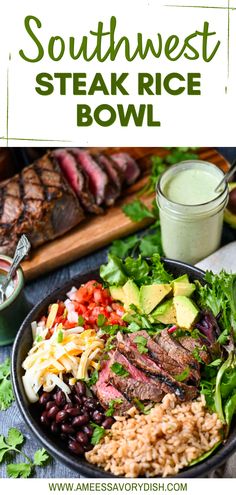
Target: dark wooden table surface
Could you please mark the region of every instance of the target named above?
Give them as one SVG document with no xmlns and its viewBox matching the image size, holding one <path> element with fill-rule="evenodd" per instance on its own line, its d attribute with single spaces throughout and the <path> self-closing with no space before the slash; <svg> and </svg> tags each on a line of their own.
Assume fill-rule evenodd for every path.
<svg viewBox="0 0 236 495">
<path fill-rule="evenodd" d="M 107 250 L 103 249 L 91 255 L 71 264 L 66 266 L 28 284 L 25 288 L 26 297 L 32 306 L 38 302 L 57 287 L 59 287 L 76 275 L 85 273 L 100 266 L 106 260 Z M 0 412 L 0 434 L 5 435 L 10 427 L 15 427 L 20 429 L 26 439 L 25 448 L 26 452 L 31 458 L 37 449 L 42 447 L 39 441 L 34 437 L 22 418 L 17 408 L 15 402 L 9 410 Z M 39 468 L 36 473 L 36 477 L 51 478 L 61 478 L 80 477 L 79 473 L 73 472 L 54 459 L 48 466 L 42 469 Z M 236 148 L 222 148 L 218 150 L 231 162 L 236 156 Z M 223 244 L 231 241 L 235 239 L 235 233 L 229 229 L 224 229 Z M 0 363 L 7 357 L 11 355 L 11 346 L 0 347 Z M 5 464 L 0 464 L 0 478 L 6 478 L 6 468 Z M 236 476 L 236 468 L 235 470 L 235 478 Z"/>
</svg>

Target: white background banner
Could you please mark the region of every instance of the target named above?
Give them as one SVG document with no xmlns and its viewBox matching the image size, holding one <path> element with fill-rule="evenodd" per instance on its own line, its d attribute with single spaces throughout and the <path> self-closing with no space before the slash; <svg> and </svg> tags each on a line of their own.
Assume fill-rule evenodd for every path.
<svg viewBox="0 0 236 495">
<path fill-rule="evenodd" d="M 235 480 L 231 479 L 169 479 L 165 480 L 161 479 L 139 479 L 135 480 L 129 479 L 108 479 L 104 480 L 98 479 L 80 479 L 76 479 L 66 480 L 65 479 L 37 480 L 37 484 L 33 479 L 23 480 L 0 480 L 0 485 L 1 493 L 7 493 L 11 495 L 18 493 L 24 493 L 24 495 L 32 495 L 32 490 L 35 495 L 45 495 L 63 493 L 66 495 L 73 493 L 86 495 L 101 494 L 106 495 L 113 494 L 117 495 L 122 494 L 137 495 L 162 493 L 194 495 L 204 494 L 209 492 L 218 495 L 225 493 L 230 495 L 235 493 Z"/>
<path fill-rule="evenodd" d="M 49 145 L 138 146 L 178 146 L 182 145 L 221 146 L 235 145 L 235 132 L 234 117 L 236 105 L 236 5 L 234 0 L 148 0 L 112 2 L 108 0 L 67 0 L 40 0 L 9 0 L 2 5 L 0 28 L 0 145 L 20 146 L 29 145 L 38 146 Z M 117 43 L 122 36 L 128 36 L 132 53 L 137 45 L 137 33 L 142 33 L 143 40 L 152 39 L 156 50 L 161 49 L 161 57 L 155 58 L 150 52 L 143 61 L 138 55 L 132 62 L 125 60 L 123 43 L 114 61 L 99 62 L 96 58 L 89 62 L 81 58 L 73 60 L 69 53 L 70 37 L 75 39 L 75 46 L 78 52 L 83 35 L 88 37 L 88 50 L 91 55 L 95 45 L 95 36 L 89 31 L 96 31 L 99 22 L 103 22 L 103 30 L 109 33 L 111 16 L 118 18 L 114 37 Z M 209 23 L 209 32 L 215 33 L 208 36 L 207 51 L 209 55 L 219 40 L 220 45 L 213 59 L 207 63 L 202 59 L 203 36 L 199 35 L 191 41 L 199 55 L 198 60 L 188 60 L 184 54 L 176 61 L 169 61 L 164 54 L 165 41 L 172 35 L 178 35 L 180 42 L 174 54 L 180 52 L 185 39 L 192 33 L 203 31 L 204 23 Z M 177 96 L 169 95 L 163 87 L 163 78 L 174 71 L 186 78 L 188 73 L 200 73 L 201 95 L 188 95 L 185 91 Z M 155 74 L 162 73 L 161 95 L 151 94 L 138 95 L 138 73 L 150 73 L 154 79 L 151 89 L 155 94 Z M 66 95 L 60 95 L 58 78 L 53 77 L 55 73 L 82 74 L 84 95 L 73 95 L 72 76 L 66 80 Z M 131 104 L 138 112 L 141 104 L 145 106 L 141 124 L 137 127 L 131 117 L 127 128 L 121 125 L 117 105 L 121 105 L 124 113 Z M 111 105 L 116 119 L 112 125 L 105 127 L 94 122 L 94 112 L 99 105 Z M 52 94 L 42 96 L 36 92 L 36 76 L 42 72 L 52 75 Z M 127 94 L 111 95 L 111 73 L 119 74 L 128 73 L 124 83 Z M 88 126 L 77 125 L 77 105 L 89 105 L 93 124 Z M 109 95 L 100 90 L 91 95 L 87 94 L 97 72 L 101 73 Z M 52 61 L 47 53 L 51 38 L 57 36 L 63 38 L 54 43 L 54 52 L 57 56 L 63 43 L 64 53 L 60 61 Z M 31 27 L 38 41 L 28 34 L 24 26 L 25 16 L 34 16 L 41 22 L 40 29 L 33 20 Z M 44 52 L 40 61 L 32 63 L 26 61 L 18 54 L 21 49 L 27 58 L 35 58 L 38 54 L 38 44 Z M 160 121 L 160 127 L 147 125 L 147 105 L 152 107 L 153 121 Z M 102 50 L 106 51 L 110 39 L 108 34 L 102 38 Z M 186 83 L 173 80 L 171 84 L 174 89 L 180 85 L 186 87 Z M 109 112 L 103 110 L 99 117 L 106 121 L 109 117 Z M 185 52 L 193 56 L 193 51 L 186 48 Z"/>
</svg>

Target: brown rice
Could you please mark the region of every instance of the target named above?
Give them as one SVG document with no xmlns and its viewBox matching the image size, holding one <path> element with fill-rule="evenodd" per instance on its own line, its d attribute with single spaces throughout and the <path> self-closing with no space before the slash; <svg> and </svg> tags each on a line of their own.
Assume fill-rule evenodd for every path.
<svg viewBox="0 0 236 495">
<path fill-rule="evenodd" d="M 112 427 L 109 433 L 91 451 L 86 453 L 86 458 L 90 463 L 95 464 L 107 471 L 111 471 L 115 475 L 128 477 L 149 476 L 147 477 L 162 475 L 162 476 L 173 475 L 177 473 L 192 461 L 211 449 L 221 438 L 222 424 L 216 413 L 210 413 L 205 406 L 204 396 L 199 397 L 196 401 L 178 404 L 175 395 L 168 394 L 164 398 L 162 403 L 155 406 L 148 415 L 141 414 L 133 407 L 129 412 L 130 417 L 119 417 Z"/>
</svg>

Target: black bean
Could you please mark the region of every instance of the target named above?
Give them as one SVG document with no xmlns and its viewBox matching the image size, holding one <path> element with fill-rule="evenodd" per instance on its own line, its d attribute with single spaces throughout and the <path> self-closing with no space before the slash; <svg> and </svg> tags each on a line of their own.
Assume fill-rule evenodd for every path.
<svg viewBox="0 0 236 495">
<path fill-rule="evenodd" d="M 80 415 L 73 419 L 72 424 L 75 427 L 79 427 L 85 425 L 87 422 L 88 424 L 89 419 L 89 415 L 85 413 L 82 415 Z"/>
<path fill-rule="evenodd" d="M 61 429 L 62 433 L 66 434 L 70 435 L 68 434 L 73 434 L 75 431 L 73 427 L 70 423 L 65 423 L 61 425 Z"/>
<path fill-rule="evenodd" d="M 79 431 L 76 436 L 76 440 L 83 446 L 85 446 L 89 443 L 89 439 L 88 435 L 84 432 L 83 431 Z"/>
<path fill-rule="evenodd" d="M 75 387 L 77 394 L 82 396 L 86 395 L 86 387 L 84 382 L 80 381 L 78 381 L 75 385 Z"/>
<path fill-rule="evenodd" d="M 51 397 L 50 393 L 44 392 L 41 396 L 39 400 L 39 404 L 43 406 L 45 406 L 50 399 Z"/>
<path fill-rule="evenodd" d="M 55 405 L 51 407 L 47 412 L 48 418 L 55 418 L 59 410 L 59 408 Z"/>
<path fill-rule="evenodd" d="M 81 397 L 80 397 L 77 395 L 75 395 L 74 398 L 75 402 L 79 405 L 82 405 L 82 401 Z"/>
<path fill-rule="evenodd" d="M 84 432 L 90 437 L 91 437 L 93 433 L 93 429 L 92 426 L 88 425 L 84 425 L 82 428 L 83 432 Z"/>
<path fill-rule="evenodd" d="M 57 405 L 63 407 L 66 403 L 66 399 L 65 394 L 61 391 L 59 391 L 56 395 L 55 400 Z"/>
<path fill-rule="evenodd" d="M 60 428 L 58 424 L 55 423 L 57 422 L 53 422 L 51 425 L 51 429 L 52 433 L 57 434 L 59 433 L 60 429 Z"/>
<path fill-rule="evenodd" d="M 107 418 L 102 422 L 102 426 L 106 429 L 110 429 L 113 424 L 115 420 L 113 418 L 109 417 Z"/>
<path fill-rule="evenodd" d="M 90 410 L 95 410 L 97 407 L 98 406 L 98 402 L 94 398 L 90 397 L 88 399 L 87 397 L 85 401 L 84 399 L 84 406 Z"/>
<path fill-rule="evenodd" d="M 79 415 L 80 413 L 81 412 L 79 407 L 69 407 L 71 408 L 67 408 L 67 412 L 70 416 L 75 417 Z"/>
<path fill-rule="evenodd" d="M 68 412 L 64 410 L 62 410 L 58 412 L 55 419 L 56 421 L 56 423 L 61 423 L 67 419 L 68 417 Z"/>
<path fill-rule="evenodd" d="M 46 411 L 47 411 L 53 407 L 54 406 L 56 406 L 56 402 L 51 400 L 48 402 L 47 403 L 45 409 L 46 407 Z"/>
<path fill-rule="evenodd" d="M 68 445 L 70 450 L 74 453 L 78 455 L 83 453 L 84 451 L 81 445 L 76 441 L 70 441 Z"/>
<path fill-rule="evenodd" d="M 92 419 L 98 424 L 101 424 L 103 422 L 104 418 L 104 416 L 100 411 L 96 410 L 97 411 L 94 411 L 92 415 Z"/>
<path fill-rule="evenodd" d="M 64 410 L 67 411 L 68 411 L 68 408 L 69 410 L 72 406 L 73 408 L 72 402 L 67 403 L 64 407 Z"/>
<path fill-rule="evenodd" d="M 44 411 L 41 415 L 40 419 L 41 423 L 45 426 L 49 426 L 50 424 L 50 420 L 46 411 Z"/>
</svg>

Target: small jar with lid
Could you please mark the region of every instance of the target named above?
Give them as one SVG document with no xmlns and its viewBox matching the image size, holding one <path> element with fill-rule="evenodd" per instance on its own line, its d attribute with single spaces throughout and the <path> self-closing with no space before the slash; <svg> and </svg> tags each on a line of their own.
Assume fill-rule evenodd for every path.
<svg viewBox="0 0 236 495">
<path fill-rule="evenodd" d="M 29 308 L 25 298 L 23 289 L 24 287 L 24 278 L 22 269 L 18 268 L 13 279 L 9 284 L 6 291 L 6 298 L 2 304 L 0 304 L 0 346 L 7 345 L 12 343 L 20 326 L 28 312 Z M 4 255 L 0 255 L 0 283 L 3 282 L 12 264 L 12 259 L 9 257 Z"/>
<path fill-rule="evenodd" d="M 225 181 L 220 191 L 216 192 L 216 188 L 224 176 L 222 170 L 210 163 L 199 160 L 185 161 L 171 167 L 163 173 L 157 185 L 157 202 L 159 206 L 163 248 L 165 255 L 169 258 L 175 259 L 192 264 L 194 264 L 214 252 L 220 245 L 223 223 L 223 213 L 228 201 L 228 186 Z"/>
</svg>

